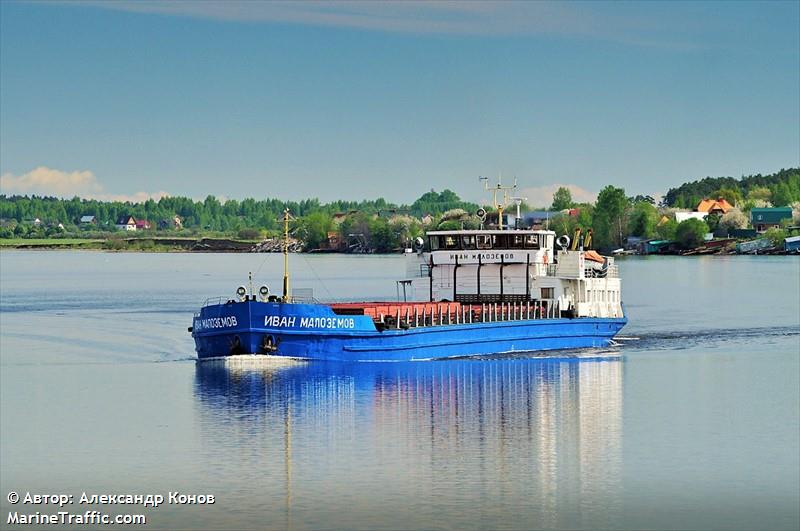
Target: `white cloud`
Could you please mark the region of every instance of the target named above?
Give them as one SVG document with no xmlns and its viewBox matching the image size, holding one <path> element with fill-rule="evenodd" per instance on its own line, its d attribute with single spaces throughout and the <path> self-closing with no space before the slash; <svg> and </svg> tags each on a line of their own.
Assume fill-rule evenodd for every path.
<svg viewBox="0 0 800 531">
<path fill-rule="evenodd" d="M 552 203 L 554 193 L 561 187 L 567 188 L 571 193 L 573 201 L 579 203 L 592 203 L 596 201 L 597 196 L 597 192 L 592 192 L 573 184 L 553 184 L 545 186 L 526 188 L 519 190 L 516 195 L 527 198 L 527 203 L 532 206 L 549 207 Z"/>
<path fill-rule="evenodd" d="M 157 200 L 170 194 L 164 191 L 152 192 L 136 192 L 130 195 L 107 193 L 92 172 L 88 170 L 68 172 L 40 166 L 28 172 L 18 176 L 8 173 L 0 175 L 0 193 L 8 195 L 16 194 L 21 195 L 30 194 L 68 198 L 76 196 L 89 199 L 96 199 L 106 201 L 120 201 L 141 202 L 151 199 Z"/>
<path fill-rule="evenodd" d="M 424 1 L 384 0 L 380 2 L 352 0 L 296 1 L 209 0 L 203 1 L 168 0 L 82 0 L 64 5 L 83 5 L 131 12 L 179 16 L 252 23 L 269 22 L 323 26 L 406 33 L 477 35 L 519 35 L 546 34 L 598 38 L 640 45 L 677 45 L 670 42 L 652 41 L 663 28 L 663 22 L 654 17 L 646 18 L 621 10 L 598 9 L 591 3 L 545 1 L 511 2 L 465 2 L 453 0 Z"/>
<path fill-rule="evenodd" d="M 81 171 L 66 172 L 49 168 L 44 166 L 40 166 L 18 177 L 10 173 L 6 173 L 0 176 L 0 190 L 7 194 L 26 194 L 53 195 L 65 197 L 71 197 L 75 195 L 83 195 L 102 192 L 102 188 L 97 182 L 96 178 L 92 172 L 87 170 Z"/>
</svg>

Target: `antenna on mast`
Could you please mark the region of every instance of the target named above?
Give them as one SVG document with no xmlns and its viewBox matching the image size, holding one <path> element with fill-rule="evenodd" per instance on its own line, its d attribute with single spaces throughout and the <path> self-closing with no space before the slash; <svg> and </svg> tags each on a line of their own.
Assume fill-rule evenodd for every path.
<svg viewBox="0 0 800 531">
<path fill-rule="evenodd" d="M 493 204 L 498 212 L 498 226 L 501 231 L 503 228 L 503 219 L 502 217 L 503 211 L 510 203 L 509 191 L 514 191 L 517 187 L 517 181 L 515 176 L 513 186 L 503 186 L 501 180 L 501 173 L 498 177 L 498 182 L 496 186 L 490 187 L 488 182 L 488 178 L 480 176 L 478 179 L 484 181 L 484 185 L 485 191 L 491 191 L 493 194 Z M 502 191 L 502 201 L 498 203 L 498 193 Z"/>
<path fill-rule="evenodd" d="M 289 209 L 285 207 L 283 220 L 284 224 L 284 233 L 283 235 L 284 239 L 283 243 L 284 267 L 282 302 L 290 302 L 291 298 L 289 279 L 288 248 L 289 246 L 289 224 L 290 216 Z"/>
</svg>

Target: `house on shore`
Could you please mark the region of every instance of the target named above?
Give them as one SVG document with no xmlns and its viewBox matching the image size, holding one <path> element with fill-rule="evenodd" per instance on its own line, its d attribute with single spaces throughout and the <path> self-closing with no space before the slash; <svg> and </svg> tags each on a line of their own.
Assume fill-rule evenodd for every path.
<svg viewBox="0 0 800 531">
<path fill-rule="evenodd" d="M 792 208 L 788 207 L 782 207 L 778 208 L 752 208 L 750 215 L 751 226 L 759 233 L 763 233 L 770 228 L 780 228 L 781 224 L 784 220 L 788 221 L 792 221 Z"/>
<path fill-rule="evenodd" d="M 700 202 L 695 210 L 697 212 L 701 212 L 706 214 L 723 215 L 735 207 L 728 202 L 723 198 L 719 198 L 717 199 L 704 199 Z"/>
<path fill-rule="evenodd" d="M 147 230 L 151 229 L 151 225 L 150 221 L 146 220 L 135 220 L 136 231 L 137 230 Z"/>
<path fill-rule="evenodd" d="M 96 216 L 92 215 L 82 215 L 79 221 L 80 226 L 81 225 L 96 225 L 97 221 Z"/>
<path fill-rule="evenodd" d="M 134 217 L 125 215 L 118 218 L 115 224 L 116 228 L 121 230 L 130 231 L 137 231 L 136 221 Z"/>
</svg>

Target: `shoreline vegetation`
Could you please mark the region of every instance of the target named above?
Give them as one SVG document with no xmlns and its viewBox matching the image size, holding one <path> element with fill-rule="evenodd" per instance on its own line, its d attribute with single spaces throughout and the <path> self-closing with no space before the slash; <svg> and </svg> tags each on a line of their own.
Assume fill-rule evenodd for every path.
<svg viewBox="0 0 800 531">
<path fill-rule="evenodd" d="M 317 199 L 289 202 L 272 199 L 219 200 L 211 195 L 201 202 L 183 197 L 169 197 L 137 203 L 107 202 L 81 198 L 63 199 L 53 197 L 0 195 L 0 249 L 70 249 L 136 252 L 282 252 L 281 217 L 287 207 L 293 216 L 290 226 L 290 252 L 381 253 L 401 252 L 430 230 L 476 229 L 498 223 L 498 214 L 490 209 L 485 222 L 476 215 L 479 205 L 464 201 L 451 190 L 429 191 L 410 205 L 391 204 L 384 199 L 322 203 Z M 770 175 L 752 175 L 737 179 L 726 177 L 701 179 L 669 190 L 658 204 L 651 196 L 627 196 L 624 189 L 611 186 L 603 188 L 594 203 L 575 203 L 567 187 L 557 190 L 549 206 L 534 208 L 523 202 L 519 221 L 514 218 L 514 205 L 504 211 L 504 223 L 534 229 L 545 228 L 571 236 L 579 229 L 585 235 L 591 228 L 596 250 L 629 254 L 781 254 L 785 238 L 800 234 L 800 168 L 789 168 Z M 756 212 L 781 215 L 766 225 L 756 222 Z M 704 211 L 703 203 L 718 205 Z M 736 244 L 757 242 L 756 247 Z"/>
</svg>

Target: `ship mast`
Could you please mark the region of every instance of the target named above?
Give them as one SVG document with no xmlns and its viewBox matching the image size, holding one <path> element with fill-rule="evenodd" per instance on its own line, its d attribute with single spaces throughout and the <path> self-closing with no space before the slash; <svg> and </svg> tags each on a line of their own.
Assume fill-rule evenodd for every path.
<svg viewBox="0 0 800 531">
<path fill-rule="evenodd" d="M 501 231 L 503 228 L 503 211 L 510 203 L 509 191 L 516 190 L 517 186 L 517 182 L 515 177 L 513 186 L 503 186 L 501 182 L 501 176 L 498 176 L 498 182 L 496 186 L 490 188 L 489 186 L 487 177 L 479 177 L 479 179 L 484 181 L 486 191 L 492 191 L 493 195 L 493 204 L 498 213 L 498 227 Z M 502 202 L 498 202 L 498 192 L 502 191 L 503 195 Z"/>
<path fill-rule="evenodd" d="M 289 236 L 289 211 L 287 207 L 284 211 L 284 244 L 283 246 L 284 262 L 283 291 L 282 300 L 284 302 L 289 302 L 290 296 L 289 271 L 288 262 L 288 250 L 289 244 L 288 240 Z"/>
</svg>

